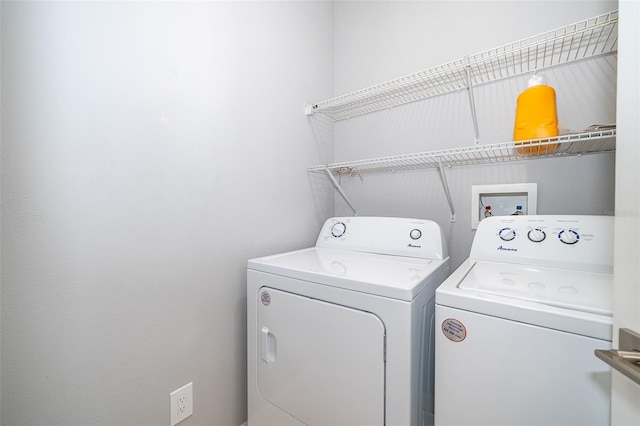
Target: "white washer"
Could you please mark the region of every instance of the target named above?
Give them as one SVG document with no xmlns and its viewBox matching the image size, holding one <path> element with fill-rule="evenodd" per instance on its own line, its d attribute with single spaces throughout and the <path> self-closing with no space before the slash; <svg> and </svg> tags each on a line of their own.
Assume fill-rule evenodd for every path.
<svg viewBox="0 0 640 426">
<path fill-rule="evenodd" d="M 313 248 L 248 260 L 248 425 L 421 425 L 433 422 L 433 334 L 435 307 L 435 289 L 449 274 L 449 257 L 440 227 L 430 220 L 372 217 L 350 217 L 327 219 Z"/>
<path fill-rule="evenodd" d="M 595 349 L 611 349 L 613 275 L 613 218 L 601 216 L 503 216 L 484 219 L 478 226 L 469 257 L 436 291 L 436 360 L 435 425 L 490 425 L 494 426 L 543 425 L 608 425 L 610 421 L 610 368 L 593 354 Z"/>
</svg>

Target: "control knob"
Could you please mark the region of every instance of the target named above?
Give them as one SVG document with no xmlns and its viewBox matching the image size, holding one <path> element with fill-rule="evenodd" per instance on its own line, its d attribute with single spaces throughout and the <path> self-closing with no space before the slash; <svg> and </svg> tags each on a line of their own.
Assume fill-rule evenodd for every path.
<svg viewBox="0 0 640 426">
<path fill-rule="evenodd" d="M 575 231 L 571 229 L 566 229 L 559 232 L 558 236 L 559 238 L 562 243 L 570 245 L 578 243 L 580 237 L 578 233 Z"/>
<path fill-rule="evenodd" d="M 503 240 L 505 241 L 509 241 L 513 240 L 516 236 L 516 232 L 512 229 L 507 227 L 502 229 L 498 232 L 499 237 Z"/>
<path fill-rule="evenodd" d="M 533 228 L 535 229 L 531 229 L 528 233 L 528 237 L 530 241 L 535 242 L 542 242 L 546 237 L 546 233 L 542 230 L 538 228 Z"/>
<path fill-rule="evenodd" d="M 417 239 L 421 238 L 422 234 L 421 230 L 417 229 L 412 229 L 410 232 L 410 238 L 414 240 L 419 240 Z"/>
<path fill-rule="evenodd" d="M 331 232 L 332 236 L 338 238 L 338 237 L 342 237 L 346 232 L 346 225 L 342 222 L 337 222 L 331 226 Z"/>
</svg>

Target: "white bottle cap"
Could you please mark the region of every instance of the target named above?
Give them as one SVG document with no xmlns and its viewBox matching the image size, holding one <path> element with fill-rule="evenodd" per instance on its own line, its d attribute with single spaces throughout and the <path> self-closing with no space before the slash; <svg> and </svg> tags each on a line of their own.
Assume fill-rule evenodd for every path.
<svg viewBox="0 0 640 426">
<path fill-rule="evenodd" d="M 528 83 L 528 87 L 531 87 L 541 85 L 546 85 L 547 83 L 546 78 L 544 75 L 540 74 L 535 74 L 529 79 Z"/>
</svg>

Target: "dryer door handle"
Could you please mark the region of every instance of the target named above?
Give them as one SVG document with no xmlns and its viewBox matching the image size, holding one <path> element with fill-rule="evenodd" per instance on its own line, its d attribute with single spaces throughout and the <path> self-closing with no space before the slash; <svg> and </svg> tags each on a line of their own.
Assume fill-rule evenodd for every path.
<svg viewBox="0 0 640 426">
<path fill-rule="evenodd" d="M 276 361 L 277 349 L 277 342 L 275 336 L 270 332 L 269 327 L 263 326 L 261 332 L 261 352 L 263 360 L 268 363 L 272 363 Z"/>
</svg>

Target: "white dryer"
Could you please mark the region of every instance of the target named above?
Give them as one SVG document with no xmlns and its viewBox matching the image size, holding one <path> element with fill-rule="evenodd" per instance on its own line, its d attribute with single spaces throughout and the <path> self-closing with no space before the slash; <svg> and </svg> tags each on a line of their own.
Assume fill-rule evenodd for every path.
<svg viewBox="0 0 640 426">
<path fill-rule="evenodd" d="M 248 260 L 248 425 L 421 425 L 433 422 L 433 334 L 435 307 L 435 288 L 449 275 L 449 257 L 440 227 L 430 220 L 372 217 L 350 217 L 327 219 L 313 248 Z"/>
<path fill-rule="evenodd" d="M 569 426 L 606 425 L 610 424 L 610 368 L 594 356 L 595 349 L 610 349 L 612 330 L 613 252 L 613 218 L 602 216 L 503 216 L 484 219 L 478 226 L 469 257 L 436 291 L 436 358 L 435 425 L 490 425 L 494 426 L 545 425 Z"/>
</svg>

